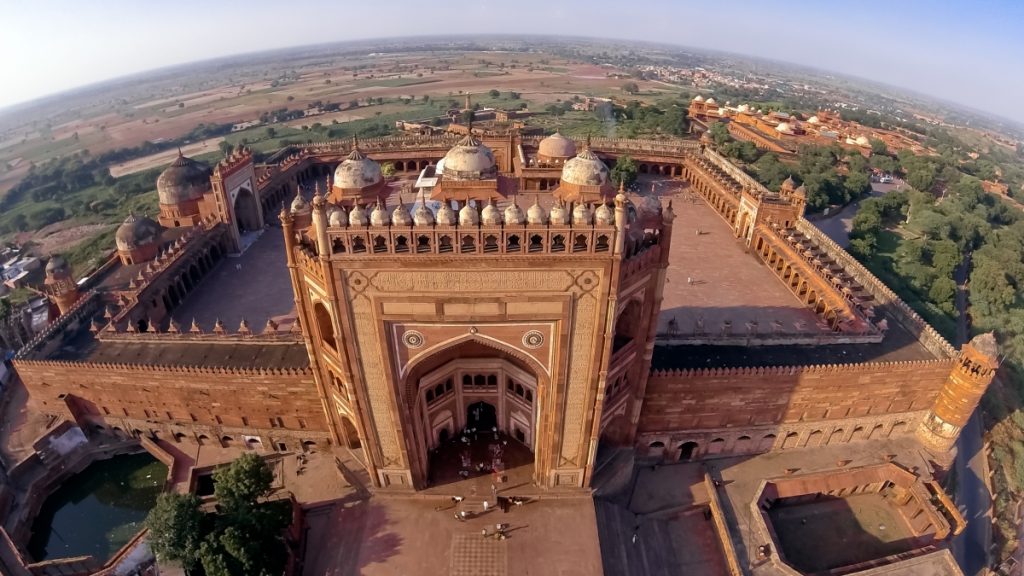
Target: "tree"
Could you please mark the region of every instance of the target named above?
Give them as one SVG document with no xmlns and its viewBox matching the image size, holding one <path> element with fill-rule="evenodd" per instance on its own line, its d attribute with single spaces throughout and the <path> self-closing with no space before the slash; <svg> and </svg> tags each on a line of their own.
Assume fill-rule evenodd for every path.
<svg viewBox="0 0 1024 576">
<path fill-rule="evenodd" d="M 273 127 L 267 127 L 265 131 L 267 140 L 268 139 L 272 139 L 276 137 L 277 133 L 276 129 Z"/>
<path fill-rule="evenodd" d="M 874 139 L 870 139 L 870 143 L 872 155 L 878 155 L 883 156 L 888 154 L 888 149 L 886 143 L 880 139 L 876 139 L 872 138 Z"/>
<path fill-rule="evenodd" d="M 216 470 L 213 475 L 214 483 L 214 493 L 220 507 L 227 510 L 254 506 L 258 500 L 269 495 L 274 477 L 273 473 L 262 458 L 254 453 L 245 453 L 227 466 Z"/>
<path fill-rule="evenodd" d="M 621 89 L 628 94 L 635 95 L 639 93 L 639 88 L 636 82 L 630 82 L 623 85 Z"/>
<path fill-rule="evenodd" d="M 149 531 L 148 544 L 159 559 L 179 562 L 185 570 L 191 570 L 199 562 L 199 553 L 202 537 L 201 530 L 202 514 L 200 510 L 201 500 L 193 494 L 162 493 L 158 497 L 155 505 L 148 514 L 144 524 Z"/>
<path fill-rule="evenodd" d="M 393 162 L 387 162 L 381 165 L 381 169 L 382 175 L 386 178 L 390 177 L 394 175 L 396 171 L 395 166 Z"/>
<path fill-rule="evenodd" d="M 623 155 L 618 158 L 611 171 L 611 181 L 616 184 L 620 183 L 627 187 L 633 184 L 637 178 L 638 170 L 636 162 L 628 155 Z"/>
<path fill-rule="evenodd" d="M 492 99 L 496 99 L 500 97 L 500 92 L 496 89 L 491 89 L 488 94 Z"/>
<path fill-rule="evenodd" d="M 712 140 L 716 146 L 721 146 L 732 140 L 725 122 L 714 122 L 710 124 L 708 131 Z"/>
</svg>

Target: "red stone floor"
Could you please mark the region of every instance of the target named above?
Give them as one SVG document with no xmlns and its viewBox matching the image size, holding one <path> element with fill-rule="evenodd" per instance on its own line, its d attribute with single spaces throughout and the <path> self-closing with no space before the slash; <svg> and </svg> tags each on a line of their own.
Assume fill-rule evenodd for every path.
<svg viewBox="0 0 1024 576">
<path fill-rule="evenodd" d="M 527 447 L 513 438 L 501 433 L 479 433 L 454 438 L 433 451 L 430 458 L 430 484 L 434 488 L 460 483 L 465 480 L 481 479 L 500 485 L 509 485 L 497 478 L 518 479 L 525 474 L 532 476 L 534 455 Z M 495 474 L 491 468 L 497 465 L 501 474 Z M 480 481 L 468 483 L 476 486 Z"/>
<path fill-rule="evenodd" d="M 748 322 L 755 321 L 760 335 L 773 331 L 773 323 L 779 323 L 775 330 L 782 333 L 813 333 L 821 331 L 817 317 L 797 299 L 779 279 L 735 238 L 728 224 L 698 195 L 688 190 L 683 182 L 673 181 L 661 184 L 660 195 L 664 204 L 671 198 L 676 218 L 674 223 L 669 266 L 659 322 L 659 333 L 665 333 L 670 319 L 676 319 L 680 336 L 693 335 L 698 319 L 703 318 L 705 334 L 721 334 L 723 321 L 731 321 L 733 335 L 746 334 Z"/>
</svg>

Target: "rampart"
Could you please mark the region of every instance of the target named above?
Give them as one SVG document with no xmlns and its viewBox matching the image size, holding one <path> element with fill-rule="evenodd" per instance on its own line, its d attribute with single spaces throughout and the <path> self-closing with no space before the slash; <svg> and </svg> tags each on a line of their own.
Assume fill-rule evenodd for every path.
<svg viewBox="0 0 1024 576">
<path fill-rule="evenodd" d="M 909 417 L 931 406 L 953 367 L 953 359 L 923 361 L 784 367 L 690 369 L 666 371 L 654 370 L 649 379 L 639 425 L 640 434 L 651 434 L 690 431 L 755 428 L 769 429 L 812 422 L 875 419 L 882 421 L 893 415 L 905 414 Z"/>
</svg>

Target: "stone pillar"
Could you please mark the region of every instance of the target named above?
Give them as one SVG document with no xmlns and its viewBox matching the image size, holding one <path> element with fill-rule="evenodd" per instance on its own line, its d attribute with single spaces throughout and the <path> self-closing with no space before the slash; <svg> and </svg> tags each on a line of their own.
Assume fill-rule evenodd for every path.
<svg viewBox="0 0 1024 576">
<path fill-rule="evenodd" d="M 932 407 L 917 431 L 918 439 L 932 452 L 940 455 L 947 453 L 954 445 L 963 427 L 968 421 L 985 391 L 993 379 L 998 366 L 998 350 L 995 338 L 991 332 L 974 337 L 969 343 L 964 345 L 945 384 L 941 390 Z"/>
</svg>

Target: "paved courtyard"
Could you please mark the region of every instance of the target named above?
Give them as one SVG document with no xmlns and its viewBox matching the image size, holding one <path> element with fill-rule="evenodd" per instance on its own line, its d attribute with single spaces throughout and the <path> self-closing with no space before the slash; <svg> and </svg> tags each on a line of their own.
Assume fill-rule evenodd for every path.
<svg viewBox="0 0 1024 576">
<path fill-rule="evenodd" d="M 815 572 L 858 563 L 906 551 L 915 547 L 913 533 L 902 517 L 880 494 L 869 493 L 796 505 L 781 505 L 770 509 L 769 515 L 783 552 L 791 565 L 805 572 Z"/>
<path fill-rule="evenodd" d="M 308 576 L 381 576 L 385 575 L 530 576 L 595 576 L 602 574 L 593 500 L 586 496 L 537 500 L 506 513 L 493 509 L 465 521 L 455 519 L 455 508 L 447 497 L 429 498 L 379 495 L 366 500 L 354 499 L 310 513 L 307 517 L 309 528 L 303 575 Z M 483 537 L 482 530 L 494 532 L 496 523 L 508 524 L 506 541 Z"/>
<path fill-rule="evenodd" d="M 668 270 L 658 332 L 666 333 L 669 320 L 675 318 L 681 336 L 692 335 L 698 320 L 703 319 L 705 333 L 720 334 L 724 320 L 732 321 L 732 334 L 745 334 L 747 322 L 756 321 L 761 334 L 772 331 L 774 322 L 779 323 L 777 331 L 788 333 L 821 331 L 817 326 L 817 317 L 798 300 L 777 277 L 752 254 L 747 253 L 726 222 L 698 195 L 680 187 L 681 183 L 663 185 L 663 202 L 671 196 L 676 219 L 673 228 L 670 265 Z"/>
<path fill-rule="evenodd" d="M 248 321 L 252 330 L 258 333 L 263 330 L 269 318 L 277 318 L 293 313 L 294 300 L 289 273 L 287 268 L 283 234 L 280 228 L 272 227 L 263 231 L 262 235 L 239 257 L 225 257 L 204 277 L 195 289 L 171 315 L 186 331 L 194 318 L 204 330 L 211 331 L 218 317 L 230 333 L 237 330 L 243 317 Z"/>
</svg>

